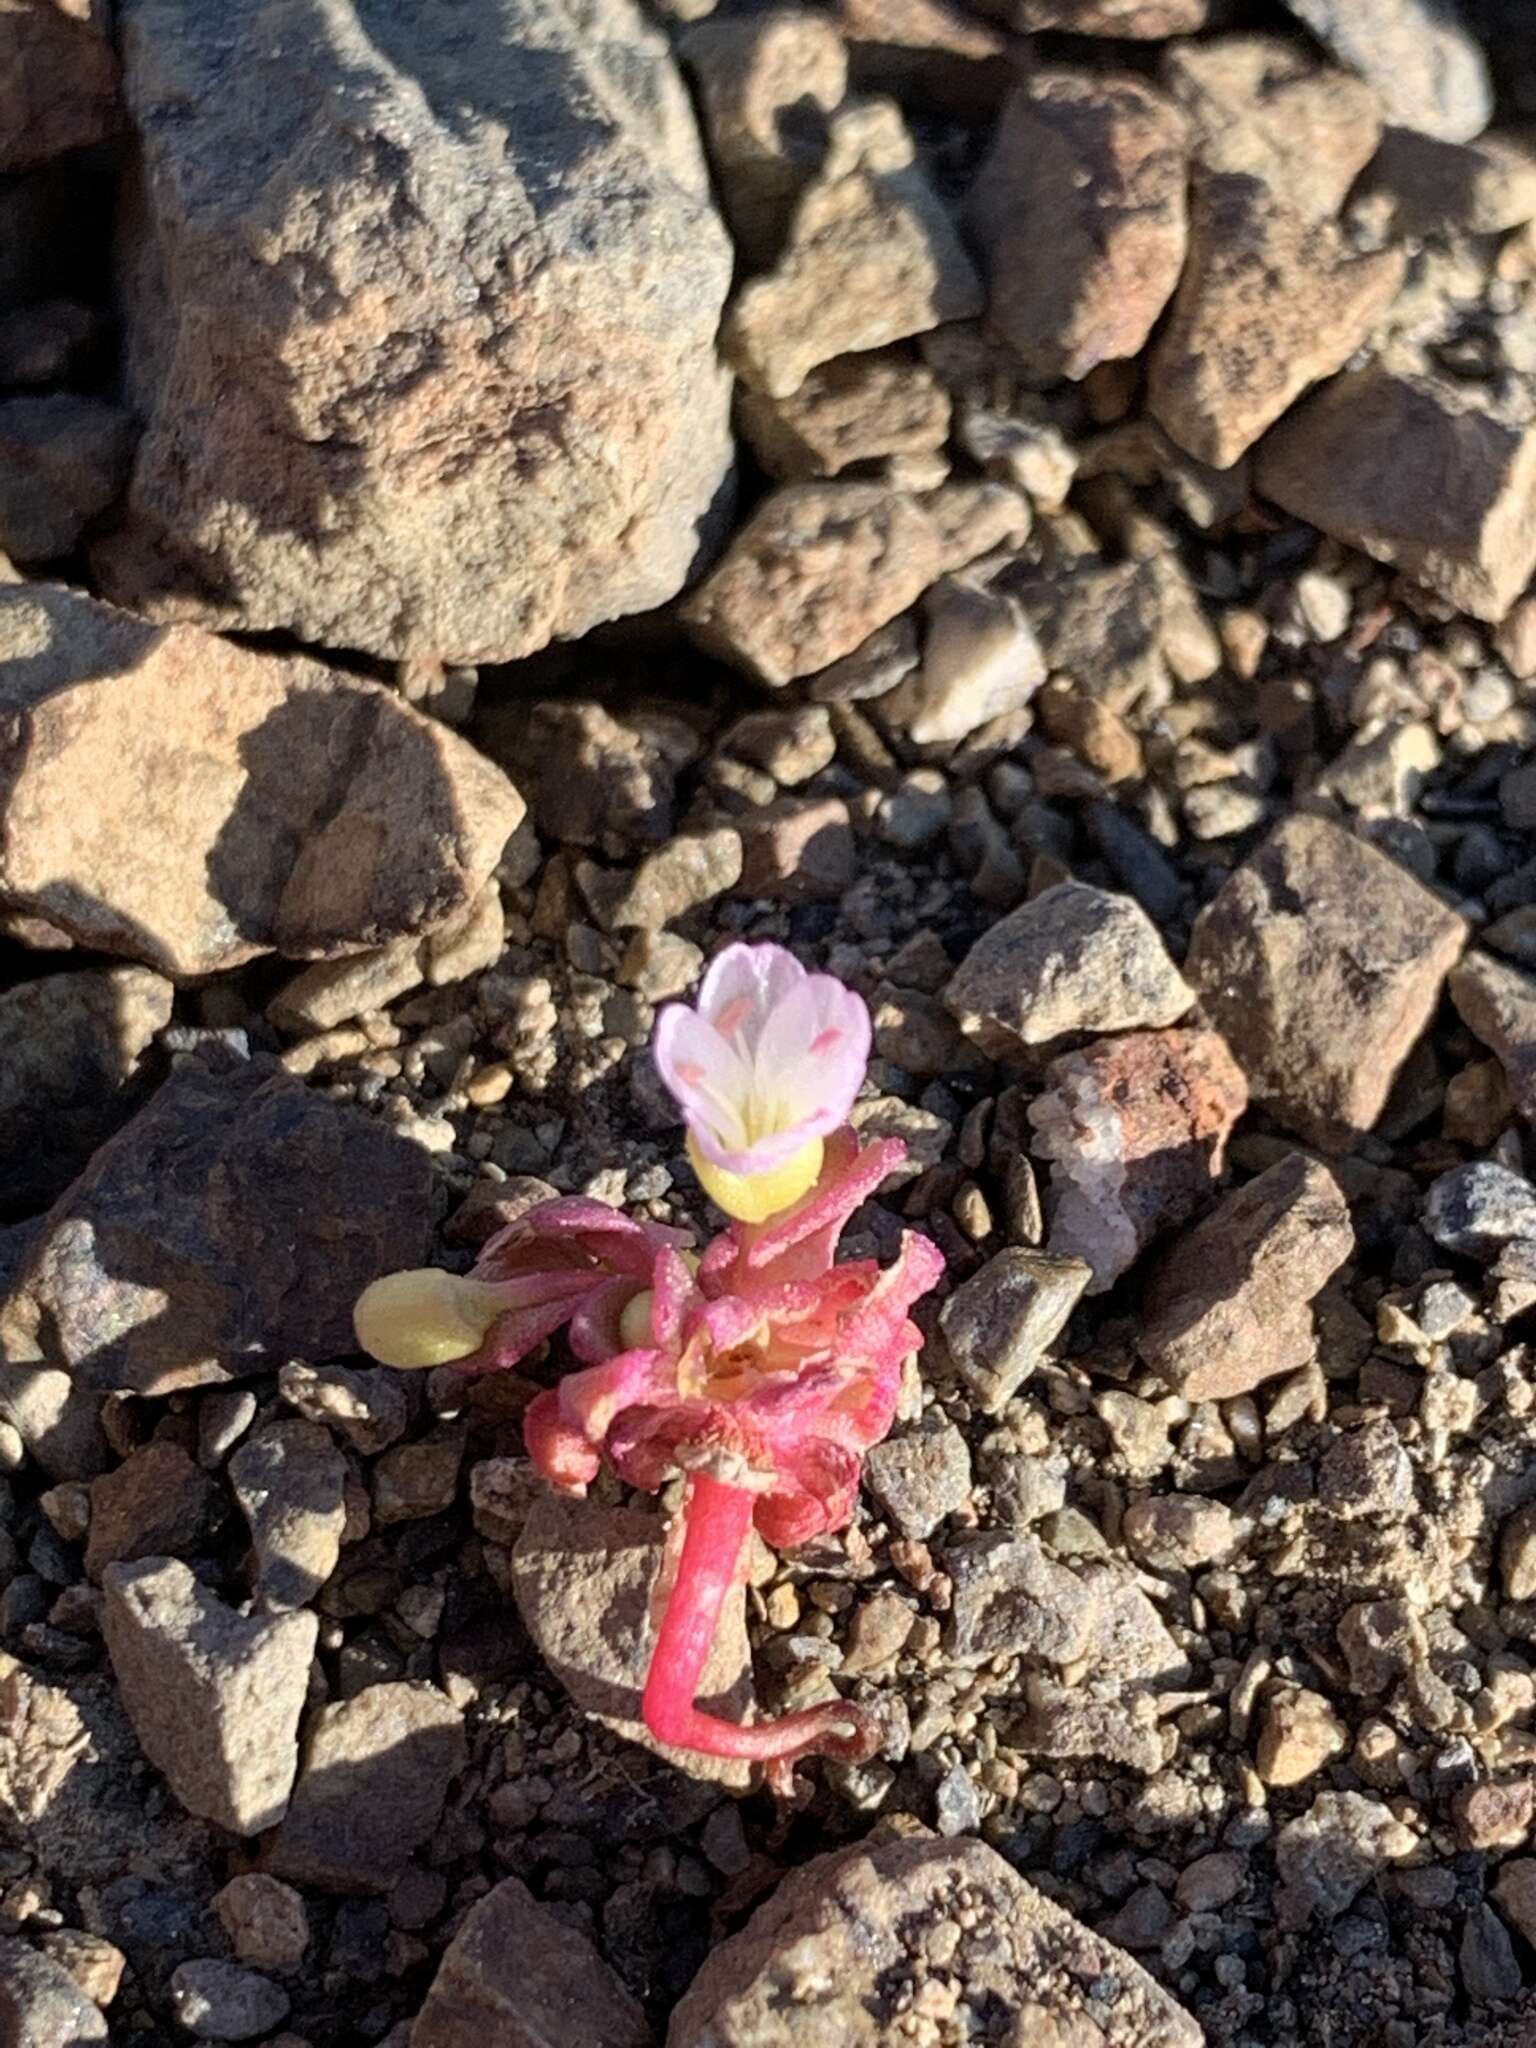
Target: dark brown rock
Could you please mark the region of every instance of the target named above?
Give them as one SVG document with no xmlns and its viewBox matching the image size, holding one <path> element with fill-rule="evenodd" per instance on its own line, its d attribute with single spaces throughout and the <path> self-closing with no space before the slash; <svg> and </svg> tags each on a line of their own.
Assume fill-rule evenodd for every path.
<svg viewBox="0 0 1536 2048">
<path fill-rule="evenodd" d="M 1253 1097 L 1292 1132 L 1328 1151 L 1346 1151 L 1377 1122 L 1399 1068 L 1432 1015 L 1444 981 L 1465 941 L 1466 924 L 1398 865 L 1324 818 L 1299 814 L 1285 821 L 1233 876 L 1197 921 L 1184 968 L 1246 1075 Z"/>
<path fill-rule="evenodd" d="M 586 2048 L 650 2048 L 652 2037 L 641 2009 L 586 1937 L 537 1903 L 520 1881 L 507 1877 L 472 1907 L 443 1957 L 431 1989 L 411 2032 L 411 2048 L 555 2048 L 566 2042 Z"/>
<path fill-rule="evenodd" d="M 120 123 L 117 64 L 112 50 L 110 10 L 105 0 L 0 0 L 0 173 L 19 171 L 70 150 L 105 141 Z"/>
<path fill-rule="evenodd" d="M 1138 1345 L 1146 1364 L 1171 1387 L 1190 1401 L 1219 1400 L 1246 1393 L 1276 1375 L 1305 1366 L 1317 1349 L 1311 1302 L 1354 1248 L 1354 1234 L 1343 1193 L 1326 1166 L 1293 1153 L 1233 1193 L 1170 1250 L 1155 1273 L 1145 1301 Z"/>
<path fill-rule="evenodd" d="M 243 629 L 288 629 L 312 643 L 461 662 L 510 659 L 624 613 L 656 607 L 681 587 L 731 463 L 727 383 L 714 352 L 731 251 L 710 203 L 690 105 L 663 41 L 628 0 L 493 0 L 464 14 L 308 0 L 295 26 L 284 0 L 256 0 L 189 16 L 180 0 L 132 0 L 118 11 L 125 97 L 143 163 L 121 238 L 130 389 L 147 422 L 121 530 L 97 554 L 105 588 L 137 609 Z"/>
<path fill-rule="evenodd" d="M 195 1554 L 211 1532 L 224 1507 L 220 1490 L 177 1443 L 153 1440 L 132 1453 L 122 1465 L 96 1478 L 90 1487 L 91 1509 L 84 1564 L 91 1579 L 99 1580 L 107 1566 L 153 1556 Z"/>
<path fill-rule="evenodd" d="M 124 967 L 62 974 L 22 983 L 0 994 L 0 1043 L 6 1050 L 0 1065 L 0 1213 L 43 1206 L 57 1196 L 103 1141 L 131 1114 L 142 1091 L 140 1065 L 156 1034 L 170 1021 L 173 992 L 170 982 L 144 968 Z"/>
<path fill-rule="evenodd" d="M 132 418 L 122 408 L 104 400 L 65 393 L 16 397 L 0 402 L 0 548 L 16 562 L 46 561 L 73 553 L 89 525 L 111 505 L 126 484 L 136 433 Z"/>
<path fill-rule="evenodd" d="M 424 1683 L 393 1682 L 370 1686 L 351 1698 L 322 1708 L 305 1734 L 303 1765 L 285 1817 L 266 1859 L 271 1872 L 296 1884 L 345 1893 L 387 1891 L 412 1853 L 439 1825 L 449 1787 L 468 1758 L 462 1715 L 437 1688 Z"/>
<path fill-rule="evenodd" d="M 96 1155 L 89 1169 L 52 1211 L 0 1310 L 0 1345 L 21 1362 L 42 1356 L 94 1390 L 156 1393 L 269 1369 L 296 1355 L 323 1360 L 355 1349 L 350 1309 L 364 1286 L 384 1272 L 425 1263 L 431 1244 L 431 1169 L 427 1154 L 359 1110 L 333 1105 L 294 1079 L 253 1062 L 219 1074 L 191 1062 L 176 1071 L 144 1110 Z"/>
</svg>

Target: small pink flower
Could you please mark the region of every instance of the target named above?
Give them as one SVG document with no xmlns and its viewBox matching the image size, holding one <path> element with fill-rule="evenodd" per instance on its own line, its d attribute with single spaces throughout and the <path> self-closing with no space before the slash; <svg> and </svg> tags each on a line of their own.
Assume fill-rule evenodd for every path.
<svg viewBox="0 0 1536 2048">
<path fill-rule="evenodd" d="M 697 1007 L 668 1004 L 657 1020 L 653 1049 L 660 1073 L 684 1113 L 693 1162 L 710 1195 L 740 1220 L 758 1222 L 790 1205 L 814 1182 L 821 1167 L 821 1140 L 845 1123 L 867 1067 L 871 1040 L 870 1014 L 861 998 L 830 975 L 809 973 L 790 953 L 775 945 L 731 944 L 715 959 L 702 980 Z"/>
<path fill-rule="evenodd" d="M 844 1526 L 853 1512 L 863 1455 L 892 1425 L 904 1361 L 923 1341 L 908 1312 L 944 1271 L 942 1255 L 929 1239 L 907 1232 L 895 1264 L 884 1270 L 872 1259 L 833 1264 L 836 1240 L 852 1211 L 876 1189 L 904 1156 L 899 1140 L 860 1147 L 852 1130 L 842 1129 L 828 1142 L 823 1176 L 803 1201 L 759 1231 L 733 1226 L 709 1248 L 695 1274 L 671 1246 L 656 1254 L 645 1342 L 567 1377 L 534 1401 L 525 1418 L 525 1441 L 535 1462 L 556 1485 L 583 1488 L 606 1459 L 629 1483 L 654 1492 L 679 1469 L 690 1481 L 674 1545 L 677 1555 L 644 1700 L 646 1724 L 661 1741 L 710 1753 L 758 1758 L 782 1784 L 794 1758 L 817 1751 L 847 1756 L 869 1754 L 874 1733 L 859 1710 L 840 1701 L 774 1722 L 742 1726 L 714 1719 L 694 1706 L 699 1678 L 752 1523 L 768 1541 L 786 1547 Z"/>
</svg>

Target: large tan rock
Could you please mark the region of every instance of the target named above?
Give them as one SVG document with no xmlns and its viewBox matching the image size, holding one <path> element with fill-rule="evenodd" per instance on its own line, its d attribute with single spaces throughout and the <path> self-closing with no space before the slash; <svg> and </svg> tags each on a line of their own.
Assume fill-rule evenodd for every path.
<svg viewBox="0 0 1536 2048">
<path fill-rule="evenodd" d="M 1197 183 L 1191 217 L 1189 257 L 1169 317 L 1152 353 L 1148 381 L 1148 408 L 1172 438 L 1200 460 L 1220 469 L 1235 463 L 1310 385 L 1340 369 L 1386 311 L 1403 280 L 1406 259 L 1400 250 L 1355 255 L 1333 222 L 1308 220 L 1252 175 L 1222 174 Z"/>
<path fill-rule="evenodd" d="M 112 49 L 108 0 L 0 0 L 0 172 L 11 172 L 40 163 L 66 150 L 100 142 L 118 127 L 117 67 Z"/>
<path fill-rule="evenodd" d="M 1478 618 L 1500 621 L 1520 597 L 1536 568 L 1536 427 L 1486 408 L 1481 392 L 1427 375 L 1399 374 L 1379 364 L 1341 376 L 1306 401 L 1268 437 L 1257 455 L 1259 490 L 1289 513 L 1391 565 Z"/>
<path fill-rule="evenodd" d="M 131 391 L 147 422 L 122 527 L 99 556 L 108 594 L 164 615 L 253 629 L 285 628 L 314 643 L 457 661 L 506 660 L 671 597 L 684 581 L 731 460 L 726 383 L 713 351 L 731 251 L 711 207 L 690 106 L 664 45 L 629 0 L 491 0 L 471 8 L 362 7 L 357 0 L 241 0 L 190 12 L 182 0 L 131 0 L 119 11 L 125 95 L 142 150 L 142 177 L 123 231 L 124 306 Z"/>
<path fill-rule="evenodd" d="M 1007 103 L 969 201 L 969 216 L 987 271 L 990 323 L 1028 370 L 1043 376 L 1081 378 L 1101 362 L 1137 355 L 1177 284 L 1185 249 L 1186 129 L 1180 112 L 1155 89 L 1130 76 L 1041 71 L 1019 86 Z"/>
<path fill-rule="evenodd" d="M 418 714 L 384 687 L 302 657 L 258 654 L 185 626 L 163 629 L 63 589 L 32 584 L 0 586 L 0 912 L 23 937 L 49 944 L 77 944 L 138 960 L 175 977 L 210 973 L 272 950 L 307 959 L 354 951 L 444 924 L 479 894 L 523 814 L 523 801 L 506 777 L 445 726 Z"/>
<path fill-rule="evenodd" d="M 1466 923 L 1397 864 L 1325 818 L 1298 814 L 1286 820 L 1233 875 L 1197 920 L 1183 970 L 1247 1077 L 1253 1098 L 1287 1129 L 1327 1151 L 1348 1151 L 1379 1117 L 1398 1069 L 1434 1013 L 1444 980 L 1466 941 Z"/>
<path fill-rule="evenodd" d="M 1199 2026 L 1131 1958 L 1028 1885 L 999 1854 L 978 1840 L 947 1841 L 923 1836 L 858 1845 L 822 1856 L 790 1873 L 742 1931 L 716 1947 L 672 2016 L 666 2048 L 886 2048 L 904 2035 L 899 2015 L 910 2009 L 947 2022 L 953 2039 L 992 2039 L 1019 2048 L 1202 2048 Z"/>
<path fill-rule="evenodd" d="M 1493 113 L 1493 92 L 1483 51 L 1456 9 L 1439 0 L 1284 0 L 1284 4 L 1343 64 L 1358 72 L 1379 91 L 1389 121 L 1452 141 L 1466 141 L 1479 134 Z"/>
</svg>

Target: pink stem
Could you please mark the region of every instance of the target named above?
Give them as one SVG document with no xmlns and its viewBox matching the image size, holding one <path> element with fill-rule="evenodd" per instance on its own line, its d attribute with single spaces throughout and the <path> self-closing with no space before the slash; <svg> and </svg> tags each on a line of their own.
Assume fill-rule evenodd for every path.
<svg viewBox="0 0 1536 2048">
<path fill-rule="evenodd" d="M 776 1789 L 787 1789 L 789 1768 L 798 1757 L 817 1753 L 862 1761 L 877 1747 L 878 1733 L 861 1708 L 835 1700 L 768 1722 L 740 1725 L 703 1712 L 694 1703 L 725 1599 L 737 1582 L 753 1512 L 753 1493 L 699 1470 L 691 1475 L 682 1509 L 683 1542 L 644 1689 L 643 1714 L 648 1731 L 662 1743 L 703 1753 L 765 1762 Z"/>
</svg>

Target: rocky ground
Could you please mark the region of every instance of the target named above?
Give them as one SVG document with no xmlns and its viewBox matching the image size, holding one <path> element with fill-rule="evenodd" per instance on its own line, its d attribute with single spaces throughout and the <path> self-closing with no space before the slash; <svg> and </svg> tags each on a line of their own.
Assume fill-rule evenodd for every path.
<svg viewBox="0 0 1536 2048">
<path fill-rule="evenodd" d="M 0 1880 L 0 2040 L 558 2048 L 1519 2048 L 1536 2032 L 1536 600 L 1536 41 L 1525 0 L 1253 0 L 843 0 L 824 6 L 494 0 L 412 11 L 351 0 L 0 0 Z M 636 1721 L 662 1515 L 606 1480 L 584 1504 L 549 1497 L 522 1456 L 519 1416 L 562 1356 L 492 1379 L 388 1373 L 354 1354 L 351 1301 L 382 1270 L 469 1260 L 494 1228 L 555 1189 L 704 1230 L 708 1214 L 645 1049 L 656 1009 L 737 936 L 778 939 L 868 997 L 877 1050 L 858 1125 L 907 1139 L 909 1170 L 854 1220 L 850 1248 L 884 1253 L 914 1220 L 947 1254 L 926 1346 L 846 1534 L 781 1558 L 760 1547 L 711 1676 L 740 1712 L 856 1696 L 887 1731 L 871 1764 L 810 1769 L 797 1807 L 648 1748 Z"/>
</svg>

